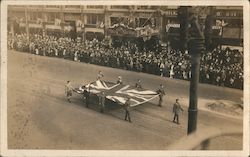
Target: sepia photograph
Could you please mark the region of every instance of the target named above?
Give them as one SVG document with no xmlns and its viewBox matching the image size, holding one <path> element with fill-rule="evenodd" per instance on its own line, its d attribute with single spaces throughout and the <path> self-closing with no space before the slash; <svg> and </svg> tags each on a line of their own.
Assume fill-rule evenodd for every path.
<svg viewBox="0 0 250 157">
<path fill-rule="evenodd" d="M 249 70 L 245 69 L 249 64 L 249 53 L 249 45 L 245 45 L 249 40 L 248 22 L 244 20 L 249 16 L 249 11 L 244 2 L 205 5 L 192 3 L 173 3 L 140 1 L 123 3 L 114 1 L 107 3 L 100 1 L 82 3 L 65 1 L 51 3 L 44 1 L 29 3 L 10 2 L 1 3 L 2 10 L 1 17 L 1 34 L 2 38 L 1 55 L 1 110 L 4 109 L 4 115 L 1 115 L 1 141 L 1 147 L 5 146 L 5 152 L 28 150 L 39 156 L 39 151 L 88 151 L 117 151 L 116 156 L 126 156 L 126 151 L 135 151 L 135 155 L 144 150 L 151 151 L 152 157 L 154 151 L 168 156 L 168 151 L 181 151 L 224 152 L 226 156 L 232 155 L 226 151 L 232 151 L 247 155 L 245 151 L 249 148 L 249 135 L 248 128 L 249 114 L 248 107 L 249 93 L 245 81 L 249 75 Z M 96 156 L 95 152 L 91 152 L 88 156 Z"/>
</svg>

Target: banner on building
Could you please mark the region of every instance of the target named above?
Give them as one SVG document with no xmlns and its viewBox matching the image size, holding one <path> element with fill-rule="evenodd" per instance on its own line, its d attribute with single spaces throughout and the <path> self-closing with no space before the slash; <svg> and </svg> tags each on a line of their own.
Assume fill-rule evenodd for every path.
<svg viewBox="0 0 250 157">
<path fill-rule="evenodd" d="M 136 37 L 137 35 L 137 33 L 135 29 L 131 28 L 128 28 L 130 27 L 123 25 L 125 24 L 115 24 L 108 29 L 108 33 L 109 35 L 120 36 L 127 36 Z"/>
<path fill-rule="evenodd" d="M 42 24 L 43 20 L 41 18 L 37 18 L 36 24 L 37 23 L 38 24 Z"/>
<path fill-rule="evenodd" d="M 74 29 L 73 28 L 72 26 L 64 26 L 64 30 L 66 31 L 70 31 Z"/>
<path fill-rule="evenodd" d="M 82 21 L 80 20 L 76 20 L 76 27 L 82 27 Z"/>
<path fill-rule="evenodd" d="M 56 26 L 60 26 L 61 22 L 61 20 L 56 18 L 55 20 L 55 24 Z"/>
<path fill-rule="evenodd" d="M 53 25 L 45 25 L 45 28 L 48 29 L 61 30 L 61 26 Z"/>
</svg>

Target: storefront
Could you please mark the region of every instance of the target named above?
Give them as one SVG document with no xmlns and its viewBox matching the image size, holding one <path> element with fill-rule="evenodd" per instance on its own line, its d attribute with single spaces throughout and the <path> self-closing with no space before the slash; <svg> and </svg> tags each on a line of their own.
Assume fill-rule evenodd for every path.
<svg viewBox="0 0 250 157">
<path fill-rule="evenodd" d="M 115 47 L 121 47 L 122 45 L 127 46 L 131 44 L 131 43 L 136 44 L 140 51 L 141 50 L 145 49 L 149 50 L 153 49 L 155 45 L 159 42 L 159 31 L 156 29 L 151 28 L 150 26 L 140 27 L 134 29 L 123 24 L 116 24 L 107 29 L 107 35 L 110 36 L 111 36 L 112 41 L 112 45 Z"/>
</svg>

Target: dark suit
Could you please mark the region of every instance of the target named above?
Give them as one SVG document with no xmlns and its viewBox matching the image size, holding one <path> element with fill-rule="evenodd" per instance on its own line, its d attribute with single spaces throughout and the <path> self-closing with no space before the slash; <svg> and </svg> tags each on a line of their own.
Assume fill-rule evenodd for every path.
<svg viewBox="0 0 250 157">
<path fill-rule="evenodd" d="M 163 88 L 159 88 L 161 89 L 158 89 L 157 93 L 159 94 L 159 102 L 158 106 L 162 106 L 163 97 L 165 94 L 165 90 Z"/>
<path fill-rule="evenodd" d="M 100 110 L 101 113 L 103 113 L 105 108 L 105 94 L 101 94 L 99 97 L 99 104 L 101 109 Z"/>
<path fill-rule="evenodd" d="M 129 122 L 131 122 L 130 113 L 130 107 L 131 103 L 130 100 L 127 100 L 124 105 L 125 109 L 125 119 L 126 121 L 128 117 Z"/>
<path fill-rule="evenodd" d="M 179 103 L 177 101 L 175 104 L 174 102 L 173 109 L 174 117 L 173 121 L 174 123 L 177 119 L 177 123 L 179 124 L 179 115 L 182 110 L 183 112 L 183 110 Z"/>
</svg>

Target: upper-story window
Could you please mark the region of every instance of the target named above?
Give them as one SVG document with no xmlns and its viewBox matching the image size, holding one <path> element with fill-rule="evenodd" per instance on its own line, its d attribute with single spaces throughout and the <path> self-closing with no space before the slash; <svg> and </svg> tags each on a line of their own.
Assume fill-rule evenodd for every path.
<svg viewBox="0 0 250 157">
<path fill-rule="evenodd" d="M 155 10 L 161 7 L 159 6 L 148 6 L 144 5 L 146 6 L 137 6 L 137 9 L 142 10 Z"/>
<path fill-rule="evenodd" d="M 113 5 L 112 4 L 111 9 L 129 9 L 130 7 L 126 5 Z"/>
<path fill-rule="evenodd" d="M 80 8 L 80 5 L 65 5 L 65 8 Z"/>
<path fill-rule="evenodd" d="M 60 14 L 58 13 L 48 13 L 47 16 L 47 20 L 50 21 L 50 22 L 56 20 L 54 19 L 59 19 L 60 18 Z"/>
<path fill-rule="evenodd" d="M 90 9 L 103 9 L 105 7 L 102 5 L 87 5 L 87 8 Z"/>
<path fill-rule="evenodd" d="M 217 13 L 216 11 L 216 16 L 222 16 L 222 13 L 218 11 Z"/>
<path fill-rule="evenodd" d="M 57 5 L 46 5 L 47 8 L 59 8 L 61 6 Z"/>
<path fill-rule="evenodd" d="M 104 16 L 99 14 L 88 14 L 87 17 L 87 24 L 96 25 L 97 24 L 101 24 L 99 23 L 104 22 Z"/>
<path fill-rule="evenodd" d="M 32 12 L 28 15 L 30 15 L 29 18 L 29 20 L 34 21 L 35 21 L 39 18 L 42 18 L 42 13 L 40 12 Z"/>
</svg>

